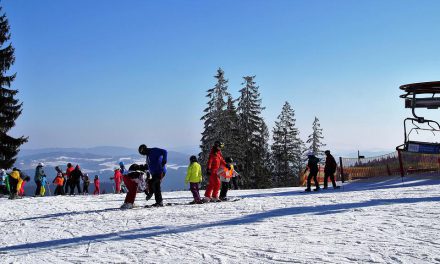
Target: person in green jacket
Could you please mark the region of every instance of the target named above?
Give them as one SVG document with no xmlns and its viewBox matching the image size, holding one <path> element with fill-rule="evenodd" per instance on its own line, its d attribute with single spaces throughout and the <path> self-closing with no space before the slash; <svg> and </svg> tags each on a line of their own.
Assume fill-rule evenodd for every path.
<svg viewBox="0 0 440 264">
<path fill-rule="evenodd" d="M 191 156 L 190 159 L 190 165 L 188 166 L 187 173 L 185 180 L 185 185 L 189 183 L 190 185 L 190 191 L 191 191 L 194 198 L 194 200 L 189 204 L 199 204 L 203 203 L 200 197 L 199 190 L 199 184 L 202 180 L 202 176 L 201 167 L 197 160 L 197 156 Z"/>
</svg>

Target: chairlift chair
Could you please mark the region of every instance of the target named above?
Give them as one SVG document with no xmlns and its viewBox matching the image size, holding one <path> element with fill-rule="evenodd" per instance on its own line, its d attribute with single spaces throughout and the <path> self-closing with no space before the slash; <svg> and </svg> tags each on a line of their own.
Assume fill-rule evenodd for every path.
<svg viewBox="0 0 440 264">
<path fill-rule="evenodd" d="M 411 108 L 412 110 L 413 118 L 406 118 L 404 121 L 404 144 L 398 146 L 395 150 L 401 150 L 409 152 L 425 153 L 430 154 L 440 154 L 440 143 L 436 142 L 428 142 L 412 141 L 408 138 L 414 130 L 417 134 L 420 131 L 431 131 L 435 136 L 435 132 L 440 132 L 440 124 L 433 120 L 428 120 L 423 117 L 417 116 L 415 108 L 438 109 L 440 106 L 440 82 L 425 82 L 419 83 L 408 84 L 400 86 L 400 89 L 406 93 L 399 96 L 405 100 L 405 108 Z M 408 132 L 407 130 L 407 122 L 411 122 L 413 126 Z"/>
</svg>

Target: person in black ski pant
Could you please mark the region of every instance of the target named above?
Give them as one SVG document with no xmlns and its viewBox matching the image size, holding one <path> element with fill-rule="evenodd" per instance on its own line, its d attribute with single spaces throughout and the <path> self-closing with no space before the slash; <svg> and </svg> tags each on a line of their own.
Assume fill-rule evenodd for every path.
<svg viewBox="0 0 440 264">
<path fill-rule="evenodd" d="M 87 173 L 85 173 L 82 178 L 83 182 L 83 194 L 89 194 L 89 187 L 90 181 L 89 177 Z"/>
<path fill-rule="evenodd" d="M 314 191 L 318 191 L 320 190 L 319 183 L 317 177 L 317 175 L 319 171 L 318 164 L 320 160 L 319 158 L 315 157 L 314 153 L 313 152 L 309 152 L 308 155 L 308 163 L 304 173 L 308 170 L 309 170 L 309 174 L 307 180 L 307 187 L 305 190 L 306 192 L 310 192 L 311 190 L 311 179 L 313 178 L 316 188 L 315 187 Z"/>
<path fill-rule="evenodd" d="M 157 148 L 149 148 L 144 144 L 140 145 L 138 150 L 140 154 L 146 156 L 146 164 L 152 176 L 151 180 L 148 184 L 150 189 L 147 193 L 146 200 L 150 199 L 154 193 L 156 203 L 151 206 L 158 207 L 163 206 L 163 201 L 161 191 L 161 182 L 165 175 L 166 171 L 167 155 L 167 151 L 163 149 Z"/>
<path fill-rule="evenodd" d="M 70 186 L 71 190 L 70 191 L 70 195 L 74 195 L 74 190 L 76 186 L 78 190 L 78 194 L 81 194 L 80 180 L 83 176 L 82 171 L 81 173 L 80 166 L 78 165 L 76 165 L 75 169 L 71 172 L 70 177 Z"/>
<path fill-rule="evenodd" d="M 335 173 L 337 168 L 337 164 L 334 158 L 330 153 L 330 150 L 326 150 L 325 152 L 326 156 L 326 159 L 324 171 L 324 185 L 323 189 L 327 189 L 329 176 L 332 183 L 334 189 L 338 189 L 341 187 L 336 185 L 334 174 Z"/>
</svg>

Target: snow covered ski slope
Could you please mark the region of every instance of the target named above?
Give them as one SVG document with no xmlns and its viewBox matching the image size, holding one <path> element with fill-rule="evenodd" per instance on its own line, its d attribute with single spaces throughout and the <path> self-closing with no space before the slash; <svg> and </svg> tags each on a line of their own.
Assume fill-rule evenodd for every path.
<svg viewBox="0 0 440 264">
<path fill-rule="evenodd" d="M 303 193 L 303 188 L 290 188 L 230 191 L 230 196 L 242 198 L 237 202 L 214 203 L 198 205 L 178 205 L 159 208 L 141 208 L 125 211 L 117 209 L 123 203 L 124 195 L 26 198 L 19 200 L 0 199 L 0 263 L 213 263 L 440 263 L 440 176 L 407 177 L 403 185 L 399 177 L 366 182 L 353 182 L 345 185 L 343 189 L 308 193 Z M 191 192 L 164 192 L 164 202 L 185 203 L 191 200 Z M 145 205 L 144 195 L 138 195 L 137 205 Z"/>
</svg>

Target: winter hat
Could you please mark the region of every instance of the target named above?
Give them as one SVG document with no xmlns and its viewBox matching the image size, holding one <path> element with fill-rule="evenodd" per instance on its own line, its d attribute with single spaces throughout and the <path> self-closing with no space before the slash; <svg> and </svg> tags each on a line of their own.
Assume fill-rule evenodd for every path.
<svg viewBox="0 0 440 264">
<path fill-rule="evenodd" d="M 43 162 L 39 162 L 38 165 L 39 166 L 43 167 L 44 165 L 44 163 Z"/>
<path fill-rule="evenodd" d="M 313 151 L 309 151 L 307 154 L 307 156 L 314 156 L 314 152 Z"/>
<path fill-rule="evenodd" d="M 226 157 L 225 160 L 226 163 L 232 163 L 233 161 L 233 159 L 229 157 Z"/>
<path fill-rule="evenodd" d="M 325 153 L 326 154 L 330 154 L 330 150 L 325 150 L 324 154 Z"/>
<path fill-rule="evenodd" d="M 119 166 L 122 166 L 120 167 L 124 166 L 124 162 L 122 161 L 120 161 L 119 164 Z"/>
<path fill-rule="evenodd" d="M 95 179 L 99 179 L 99 176 L 97 175 L 95 175 Z"/>
<path fill-rule="evenodd" d="M 190 162 L 197 162 L 197 157 L 193 155 L 193 156 L 190 157 Z"/>
</svg>

